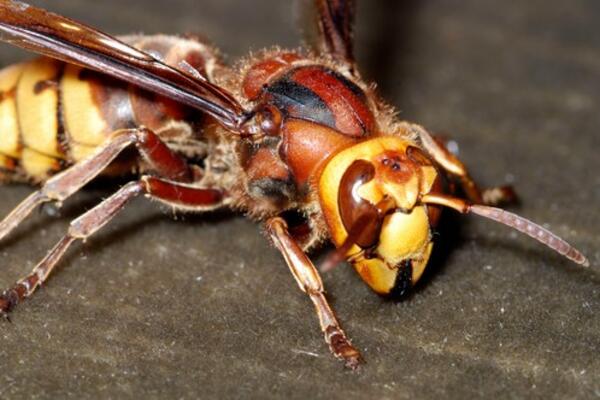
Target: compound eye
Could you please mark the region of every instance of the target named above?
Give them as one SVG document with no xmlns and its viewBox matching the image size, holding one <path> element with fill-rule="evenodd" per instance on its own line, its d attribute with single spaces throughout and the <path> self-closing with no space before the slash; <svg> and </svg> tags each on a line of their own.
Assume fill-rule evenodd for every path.
<svg viewBox="0 0 600 400">
<path fill-rule="evenodd" d="M 423 166 L 431 166 L 432 164 L 430 159 L 423 150 L 417 147 L 413 146 L 409 146 L 406 150 L 407 157 L 412 161 L 417 164 Z"/>
<path fill-rule="evenodd" d="M 279 134 L 282 122 L 282 117 L 281 113 L 279 109 L 273 105 L 267 104 L 260 110 L 257 117 L 261 128 L 264 133 L 269 136 L 275 136 Z"/>
<path fill-rule="evenodd" d="M 358 189 L 370 181 L 375 177 L 375 168 L 373 164 L 368 161 L 359 159 L 353 162 L 343 175 L 340 185 L 338 196 L 338 205 L 342 222 L 349 235 L 354 235 L 353 242 L 363 248 L 368 248 L 376 244 L 379 236 L 379 232 L 381 228 L 381 222 L 378 213 L 377 208 L 359 195 Z"/>
</svg>

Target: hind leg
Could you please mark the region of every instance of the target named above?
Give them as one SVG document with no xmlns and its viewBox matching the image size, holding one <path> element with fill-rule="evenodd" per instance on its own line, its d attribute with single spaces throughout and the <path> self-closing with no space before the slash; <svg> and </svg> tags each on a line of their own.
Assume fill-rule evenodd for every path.
<svg viewBox="0 0 600 400">
<path fill-rule="evenodd" d="M 47 278 L 73 242 L 77 240 L 86 240 L 116 216 L 130 200 L 142 194 L 176 207 L 203 211 L 213 209 L 222 205 L 225 193 L 216 189 L 197 188 L 149 176 L 145 176 L 138 181 L 131 182 L 127 184 L 114 194 L 78 218 L 71 222 L 67 233 L 44 258 L 34 268 L 31 273 L 18 281 L 9 289 L 0 294 L 0 315 L 6 316 L 15 306 L 33 293 Z"/>
<path fill-rule="evenodd" d="M 33 193 L 18 205 L 0 224 L 0 240 L 17 227 L 38 205 L 51 201 L 62 202 L 72 195 L 97 176 L 128 146 L 135 144 L 141 154 L 159 175 L 174 181 L 187 182 L 191 181 L 193 176 L 192 171 L 185 161 L 169 149 L 156 134 L 146 128 L 117 130 L 106 143 L 98 148 L 95 154 L 60 173 L 45 182 L 41 189 Z"/>
<path fill-rule="evenodd" d="M 507 185 L 503 186 L 481 189 L 470 176 L 464 164 L 453 154 L 448 150 L 443 139 L 431 135 L 425 130 L 419 126 L 413 125 L 413 130 L 416 130 L 423 147 L 434 160 L 440 166 L 447 172 L 457 179 L 465 195 L 471 202 L 475 204 L 496 205 L 508 203 L 513 203 L 517 201 L 517 196 L 512 186 Z"/>
</svg>

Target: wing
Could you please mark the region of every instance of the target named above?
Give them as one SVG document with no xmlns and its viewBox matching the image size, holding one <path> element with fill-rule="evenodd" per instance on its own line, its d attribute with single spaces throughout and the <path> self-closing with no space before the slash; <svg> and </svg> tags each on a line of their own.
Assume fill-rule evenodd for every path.
<svg viewBox="0 0 600 400">
<path fill-rule="evenodd" d="M 352 65 L 354 63 L 353 48 L 353 23 L 355 8 L 355 0 L 315 0 L 318 13 L 317 17 L 317 21 L 320 33 L 320 38 L 319 38 L 321 50 L 330 54 L 338 60 Z"/>
<path fill-rule="evenodd" d="M 126 44 L 113 37 L 80 23 L 19 1 L 7 0 L 0 0 L 0 39 L 26 49 L 63 61 L 101 72 L 134 84 L 141 87 L 212 115 L 226 128 L 237 131 L 248 115 L 239 103 L 225 90 L 209 82 L 198 74 L 194 76 L 169 66 L 153 57 Z"/>
</svg>

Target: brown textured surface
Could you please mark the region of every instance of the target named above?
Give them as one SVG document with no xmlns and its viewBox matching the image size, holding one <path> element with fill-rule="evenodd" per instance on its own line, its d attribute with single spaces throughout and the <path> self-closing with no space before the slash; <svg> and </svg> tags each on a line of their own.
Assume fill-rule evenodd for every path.
<svg viewBox="0 0 600 400">
<path fill-rule="evenodd" d="M 357 54 L 366 75 L 378 81 L 383 94 L 402 110 L 402 116 L 458 139 L 462 156 L 482 183 L 491 184 L 513 180 L 524 202 L 517 212 L 550 226 L 589 255 L 593 269 L 582 270 L 532 242 L 488 222 L 466 218 L 445 231 L 440 260 L 411 298 L 399 303 L 385 301 L 370 292 L 349 268 L 339 268 L 324 278 L 331 299 L 354 343 L 362 350 L 368 363 L 360 373 L 349 373 L 327 353 L 310 302 L 298 290 L 279 255 L 267 245 L 255 224 L 240 217 L 219 216 L 174 220 L 155 205 L 137 200 L 117 221 L 84 246 L 76 246 L 46 287 L 15 311 L 12 324 L 0 323 L 0 398 L 338 398 L 594 398 L 600 396 L 600 234 L 600 156 L 598 105 L 600 101 L 600 4 L 593 0 L 519 2 L 500 8 L 497 1 L 360 1 Z M 233 58 L 275 43 L 294 47 L 298 40 L 288 2 L 275 0 L 65 1 L 35 2 L 113 33 L 201 31 Z M 33 266 L 64 230 L 68 221 L 109 191 L 93 188 L 69 202 L 58 218 L 39 212 L 1 245 L 0 285 L 4 287 Z M 5 214 L 31 190 L 23 186 L 0 187 L 0 214 Z M 2 44 L 0 62 L 7 64 L 25 56 Z"/>
</svg>

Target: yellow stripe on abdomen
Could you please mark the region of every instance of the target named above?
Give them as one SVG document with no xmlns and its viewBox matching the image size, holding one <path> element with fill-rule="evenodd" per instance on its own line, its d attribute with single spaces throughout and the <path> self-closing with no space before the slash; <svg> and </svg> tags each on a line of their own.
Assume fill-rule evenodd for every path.
<svg viewBox="0 0 600 400">
<path fill-rule="evenodd" d="M 48 178 L 51 173 L 58 172 L 61 168 L 60 160 L 54 157 L 46 155 L 30 148 L 25 147 L 22 152 L 21 164 L 28 176 L 35 181 L 41 181 Z"/>
<path fill-rule="evenodd" d="M 16 162 L 21 156 L 21 150 L 19 140 L 19 129 L 17 117 L 17 109 L 15 96 L 17 83 L 22 73 L 24 65 L 19 64 L 7 67 L 0 71 L 0 168 L 6 171 L 14 171 L 16 166 Z"/>
<path fill-rule="evenodd" d="M 15 96 L 17 83 L 22 73 L 24 66 L 23 64 L 18 64 L 6 68 L 0 71 L 0 153 L 5 156 L 16 158 L 20 158 L 19 128 L 17 118 L 17 109 Z"/>
<path fill-rule="evenodd" d="M 44 179 L 51 173 L 57 170 L 59 164 L 58 160 L 64 159 L 65 155 L 60 148 L 59 137 L 59 122 L 58 117 L 59 97 L 57 81 L 64 64 L 55 60 L 44 58 L 40 58 L 24 65 L 21 77 L 17 85 L 16 100 L 22 143 L 24 147 L 21 160 L 26 173 L 35 179 Z"/>
<path fill-rule="evenodd" d="M 94 86 L 90 80 L 86 80 L 79 78 L 83 69 L 72 65 L 67 65 L 60 84 L 62 98 L 63 114 L 64 121 L 70 143 L 70 155 L 74 162 L 81 160 L 93 152 L 97 146 L 103 143 L 112 129 L 108 124 L 101 112 L 99 106 L 95 101 L 93 95 Z"/>
</svg>

